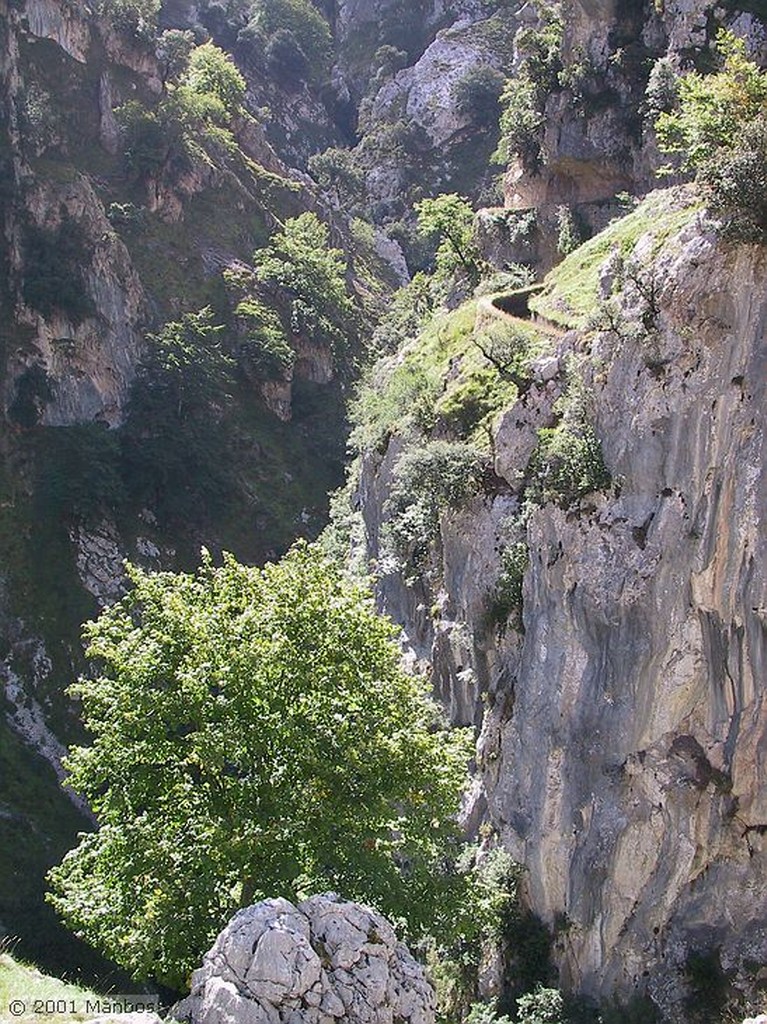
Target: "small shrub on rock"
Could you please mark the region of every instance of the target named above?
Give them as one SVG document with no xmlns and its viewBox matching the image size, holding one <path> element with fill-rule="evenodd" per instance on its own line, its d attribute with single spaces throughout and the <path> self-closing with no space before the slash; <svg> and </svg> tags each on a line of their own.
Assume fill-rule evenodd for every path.
<svg viewBox="0 0 767 1024">
<path fill-rule="evenodd" d="M 528 546 L 523 540 L 507 546 L 503 551 L 500 558 L 501 566 L 499 576 L 491 596 L 488 612 L 488 625 L 504 627 L 512 614 L 520 623 L 523 600 L 523 583 L 530 559 Z"/>
<path fill-rule="evenodd" d="M 538 433 L 539 440 L 529 467 L 532 479 L 527 497 L 540 504 L 552 502 L 563 508 L 571 507 L 587 494 L 604 488 L 610 484 L 610 477 L 604 464 L 601 445 L 592 427 L 588 426 L 569 427 L 563 424 L 555 428 L 543 428 Z"/>
<path fill-rule="evenodd" d="M 422 447 L 414 447 L 406 451 L 396 464 L 391 491 L 386 507 L 387 520 L 384 532 L 385 546 L 389 548 L 400 566 L 407 565 L 416 570 L 422 566 L 430 544 L 438 535 L 440 514 L 446 509 L 457 509 L 479 489 L 481 469 L 481 460 L 477 451 L 466 443 L 434 440 Z"/>
</svg>

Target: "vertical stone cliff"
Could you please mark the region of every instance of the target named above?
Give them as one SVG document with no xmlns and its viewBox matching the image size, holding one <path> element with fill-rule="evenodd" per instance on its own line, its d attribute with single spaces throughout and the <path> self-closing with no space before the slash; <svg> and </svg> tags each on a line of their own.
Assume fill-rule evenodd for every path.
<svg viewBox="0 0 767 1024">
<path fill-rule="evenodd" d="M 550 928 L 563 985 L 599 1000 L 650 995 L 666 1020 L 681 1021 L 702 1004 L 705 983 L 715 1014 L 737 990 L 756 1000 L 767 949 L 764 752 L 767 747 L 765 692 L 767 555 L 765 441 L 765 371 L 767 360 L 767 261 L 759 248 L 726 246 L 698 215 L 663 241 L 642 235 L 633 250 L 654 290 L 651 330 L 639 334 L 629 329 L 638 299 L 626 291 L 612 330 L 575 328 L 552 340 L 548 368 L 496 423 L 494 497 L 486 494 L 461 511 L 444 513 L 427 569 L 414 583 L 389 572 L 379 583 L 379 603 L 402 623 L 410 649 L 429 669 L 456 722 L 479 722 L 478 763 L 490 820 L 507 850 L 526 867 L 530 905 Z M 565 386 L 563 370 L 576 359 L 612 484 L 565 508 L 547 501 L 532 508 L 524 531 L 531 558 L 524 576 L 523 628 L 488 629 L 486 604 L 499 575 L 499 552 L 510 513 L 517 514 L 537 430 L 555 423 L 554 402 Z M 395 438 L 384 455 L 367 454 L 359 487 L 371 558 L 378 559 L 392 471 L 400 452 Z M 551 316 L 559 301 L 554 285 L 542 307 Z"/>
</svg>

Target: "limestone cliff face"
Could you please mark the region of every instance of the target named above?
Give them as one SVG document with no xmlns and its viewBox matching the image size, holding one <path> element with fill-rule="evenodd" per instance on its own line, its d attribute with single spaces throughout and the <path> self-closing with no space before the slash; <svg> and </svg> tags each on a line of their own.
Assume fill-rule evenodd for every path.
<svg viewBox="0 0 767 1024">
<path fill-rule="evenodd" d="M 558 950 L 567 983 L 596 995 L 647 988 L 672 1019 L 682 1016 L 690 953 L 719 957 L 723 972 L 745 980 L 744 963 L 765 957 L 764 778 L 760 752 L 767 738 L 764 699 L 766 557 L 765 542 L 764 380 L 766 307 L 761 297 L 767 268 L 762 254 L 751 250 L 729 251 L 694 228 L 658 260 L 660 338 L 651 369 L 645 352 L 612 339 L 598 342 L 593 356 L 605 366 L 595 374 L 596 420 L 607 463 L 621 494 L 601 499 L 575 517 L 546 507 L 533 515 L 529 528 L 532 563 L 525 584 L 525 634 L 511 690 L 487 718 L 481 741 L 492 815 L 509 849 L 529 866 L 532 903 L 548 923 L 566 919 Z"/>
<path fill-rule="evenodd" d="M 613 487 L 567 511 L 547 503 L 532 512 L 526 528 L 531 561 L 524 577 L 524 630 L 489 635 L 483 619 L 488 594 L 498 576 L 498 547 L 509 511 L 514 512 L 537 428 L 552 425 L 552 403 L 562 388 L 562 376 L 539 382 L 498 421 L 495 467 L 507 492 L 444 516 L 429 571 L 412 587 L 395 574 L 380 581 L 380 603 L 402 623 L 413 653 L 427 664 L 456 721 L 480 721 L 478 759 L 490 816 L 504 846 L 527 867 L 530 903 L 555 934 L 555 954 L 564 985 L 598 999 L 648 994 L 668 1021 L 687 1020 L 688 1002 L 700 1004 L 700 964 L 722 989 L 753 994 L 767 951 L 764 751 L 766 746 L 767 560 L 765 442 L 766 260 L 757 248 L 725 246 L 699 218 L 668 241 L 650 266 L 657 285 L 656 334 L 639 340 L 608 333 L 568 332 L 555 345 L 562 366 L 569 351 L 580 359 Z M 385 457 L 367 457 L 360 490 L 372 557 L 379 555 L 377 543 L 396 446 Z M 640 239 L 636 252 L 650 254 L 653 245 Z"/>
<path fill-rule="evenodd" d="M 6 346 L 3 385 L 6 414 L 35 370 L 47 375 L 46 386 L 28 411 L 31 420 L 55 426 L 100 419 L 112 426 L 119 422 L 138 356 L 141 332 L 146 322 L 146 296 L 125 247 L 112 228 L 88 175 L 74 171 L 60 175 L 35 173 L 31 165 L 53 148 L 66 153 L 74 140 L 65 138 L 63 125 L 41 109 L 51 100 L 31 71 L 28 52 L 35 45 L 52 45 L 68 76 L 83 68 L 94 39 L 92 27 L 72 10 L 50 0 L 36 0 L 26 8 L 1 4 L 0 13 L 4 23 L 0 69 L 3 84 L 4 200 L 4 246 L 7 262 L 7 304 L 2 318 L 25 335 L 26 345 Z M 82 261 L 77 270 L 78 314 L 30 301 L 24 290 L 25 278 L 47 272 L 33 265 L 29 235 L 54 239 L 76 232 L 82 239 Z M 143 65 L 140 55 L 112 46 L 118 66 Z M 97 134 L 100 114 L 98 93 L 90 111 L 83 112 L 86 124 L 90 113 Z M 41 104 L 33 115 L 30 110 L 34 103 Z"/>
</svg>

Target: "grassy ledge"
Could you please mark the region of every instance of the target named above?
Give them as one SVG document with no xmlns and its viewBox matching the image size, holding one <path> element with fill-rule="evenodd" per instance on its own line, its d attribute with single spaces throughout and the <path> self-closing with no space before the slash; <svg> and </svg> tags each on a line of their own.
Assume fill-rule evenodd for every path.
<svg viewBox="0 0 767 1024">
<path fill-rule="evenodd" d="M 692 219 L 702 206 L 700 199 L 689 185 L 651 192 L 630 214 L 616 221 L 565 258 L 546 278 L 542 292 L 530 300 L 530 307 L 534 313 L 567 329 L 581 328 L 597 305 L 600 268 L 613 248 L 618 247 L 623 255 L 629 255 L 641 237 L 650 234 L 654 237 L 653 256 Z"/>
<path fill-rule="evenodd" d="M 149 1007 L 156 1008 L 160 998 L 156 993 L 141 994 L 133 992 L 134 985 L 126 992 L 120 988 L 120 994 L 113 992 L 97 992 L 89 988 L 45 974 L 37 968 L 22 961 L 6 951 L 0 953 L 0 1022 L 17 1021 L 21 1024 L 50 1024 L 55 1021 L 65 1024 L 79 1024 L 96 1018 L 106 1021 L 115 1020 L 115 1024 L 123 1018 L 119 1015 L 130 1008 L 140 1012 L 145 1007 L 148 1016 L 140 1015 L 149 1022 Z"/>
<path fill-rule="evenodd" d="M 5 1014 L 11 1014 L 23 1024 L 40 1024 L 54 1020 L 54 1013 L 44 1013 L 45 1006 L 60 1006 L 65 1012 L 55 1015 L 60 1019 L 74 1022 L 85 1021 L 94 1016 L 93 1011 L 86 1013 L 87 1002 L 94 1003 L 104 998 L 91 991 L 41 973 L 38 969 L 20 962 L 7 953 L 0 953 L 0 1020 L 10 1019 Z M 36 1005 L 44 1012 L 35 1013 Z"/>
</svg>

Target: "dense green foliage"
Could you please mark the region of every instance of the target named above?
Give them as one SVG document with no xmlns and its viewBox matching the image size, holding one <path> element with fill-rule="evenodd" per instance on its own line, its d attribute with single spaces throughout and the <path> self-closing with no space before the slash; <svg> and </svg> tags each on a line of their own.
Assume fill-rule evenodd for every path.
<svg viewBox="0 0 767 1024">
<path fill-rule="evenodd" d="M 121 129 L 127 167 L 140 180 L 155 178 L 165 173 L 171 177 L 188 168 L 195 157 L 201 155 L 206 147 L 229 153 L 237 149 L 232 130 L 233 119 L 241 114 L 246 82 L 229 55 L 211 42 L 195 47 L 189 33 L 173 31 L 163 34 L 156 47 L 167 90 L 155 107 L 148 107 L 138 100 L 129 100 L 115 111 Z"/>
<path fill-rule="evenodd" d="M 235 313 L 242 327 L 243 338 L 239 351 L 240 364 L 254 369 L 257 376 L 267 379 L 285 377 L 292 369 L 295 359 L 295 354 L 288 342 L 287 336 L 279 317 L 276 312 L 257 299 L 253 298 L 246 298 L 237 305 Z"/>
<path fill-rule="evenodd" d="M 192 50 L 189 57 L 184 83 L 193 93 L 215 97 L 221 104 L 227 116 L 231 116 L 239 108 L 245 92 L 246 86 L 245 80 L 235 65 L 231 57 L 213 43 L 208 42 Z"/>
<path fill-rule="evenodd" d="M 767 238 L 767 113 L 763 112 L 743 128 L 734 147 L 720 153 L 719 157 L 701 167 L 698 177 L 713 213 L 723 218 L 725 235 L 746 242 L 764 242 Z"/>
<path fill-rule="evenodd" d="M 523 586 L 524 576 L 529 565 L 530 557 L 527 543 L 519 541 L 507 546 L 500 554 L 500 572 L 494 588 L 491 593 L 488 611 L 488 625 L 503 628 L 512 614 L 515 616 L 515 624 L 520 627 L 523 598 Z"/>
<path fill-rule="evenodd" d="M 663 57 L 655 61 L 650 71 L 645 92 L 645 107 L 647 115 L 652 118 L 656 118 L 662 113 L 669 113 L 677 108 L 679 99 L 678 88 L 679 76 L 670 57 Z"/>
<path fill-rule="evenodd" d="M 346 260 L 342 252 L 329 246 L 329 230 L 314 213 L 308 212 L 287 221 L 283 229 L 272 236 L 268 246 L 254 254 L 253 261 L 257 280 L 278 306 L 285 309 L 288 324 L 292 333 L 321 346 L 331 347 L 339 356 L 346 350 L 357 329 L 354 305 L 346 287 Z"/>
<path fill-rule="evenodd" d="M 496 158 L 499 162 L 506 163 L 516 156 L 529 168 L 536 168 L 540 158 L 540 145 L 546 99 L 551 91 L 558 86 L 561 67 L 561 52 L 564 26 L 559 4 L 540 4 L 541 23 L 539 27 L 522 29 L 516 38 L 515 44 L 522 58 L 515 75 L 508 79 L 500 100 L 502 110 L 500 124 L 501 136 Z"/>
<path fill-rule="evenodd" d="M 227 444 L 221 421 L 222 411 L 228 403 L 233 380 L 234 362 L 221 346 L 222 327 L 214 324 L 211 309 L 205 309 L 197 313 L 186 314 L 178 321 L 171 321 L 156 335 L 149 336 L 147 349 L 132 390 L 123 438 L 124 469 L 130 478 L 134 496 L 147 502 L 165 518 L 175 518 L 212 509 L 226 499 L 229 490 Z"/>
<path fill-rule="evenodd" d="M 500 99 L 505 83 L 504 77 L 500 72 L 489 66 L 479 66 L 469 70 L 456 84 L 453 90 L 453 98 L 457 111 L 476 127 L 485 128 L 497 128 L 501 110 Z"/>
<path fill-rule="evenodd" d="M 717 48 L 723 59 L 722 69 L 713 74 L 687 73 L 678 80 L 678 107 L 660 113 L 655 123 L 660 148 L 665 152 L 681 154 L 683 168 L 696 172 L 712 211 L 724 219 L 726 228 L 733 237 L 749 241 L 759 241 L 767 238 L 767 194 L 764 187 L 767 177 L 767 74 L 748 58 L 744 41 L 723 30 L 717 38 Z"/>
<path fill-rule="evenodd" d="M 324 191 L 334 197 L 337 206 L 351 212 L 360 206 L 365 200 L 365 181 L 356 156 L 351 150 L 336 148 L 331 148 L 311 157 L 308 163 L 309 171 Z"/>
<path fill-rule="evenodd" d="M 555 428 L 538 430 L 538 443 L 529 467 L 531 481 L 528 491 L 528 499 L 534 502 L 553 502 L 565 508 L 570 507 L 591 491 L 601 490 L 610 484 L 610 477 L 605 467 L 600 443 L 592 428 L 587 425 L 570 426 L 564 423 Z"/>
<path fill-rule="evenodd" d="M 100 423 L 83 423 L 46 431 L 39 446 L 38 469 L 35 493 L 41 513 L 58 517 L 63 522 L 96 522 L 105 511 L 120 505 L 126 497 L 125 482 L 120 471 L 119 435 Z"/>
<path fill-rule="evenodd" d="M 558 990 L 538 985 L 535 990 L 520 997 L 517 1001 L 518 1012 L 517 1017 L 518 1024 L 563 1024 L 566 1019 L 564 998 Z"/>
<path fill-rule="evenodd" d="M 231 379 L 232 359 L 223 352 L 220 342 L 222 327 L 214 324 L 212 311 L 207 308 L 199 312 L 185 314 L 180 321 L 169 322 L 158 334 L 149 336 L 149 349 L 142 365 L 142 372 L 152 381 L 150 386 L 161 391 L 163 403 L 174 410 L 181 421 L 187 420 L 200 408 L 224 399 Z"/>
<path fill-rule="evenodd" d="M 95 7 L 98 14 L 113 21 L 120 27 L 136 30 L 143 34 L 149 34 L 154 27 L 161 7 L 161 0 L 97 0 Z"/>
<path fill-rule="evenodd" d="M 191 30 L 169 29 L 161 34 L 156 45 L 156 54 L 162 71 L 163 83 L 167 83 L 178 79 L 187 69 L 190 57 L 195 47 L 195 39 L 194 34 Z"/>
<path fill-rule="evenodd" d="M 465 442 L 433 440 L 421 446 L 408 448 L 396 463 L 390 494 L 385 510 L 387 518 L 384 529 L 384 547 L 400 567 L 410 570 L 421 568 L 430 544 L 437 537 L 440 515 L 445 509 L 457 509 L 478 490 L 482 464 L 478 452 Z"/>
<path fill-rule="evenodd" d="M 34 363 L 22 372 L 15 382 L 15 392 L 8 408 L 8 417 L 11 422 L 23 428 L 31 428 L 40 422 L 46 406 L 53 398 L 55 392 L 54 385 L 44 366 L 39 363 Z"/>
<path fill-rule="evenodd" d="M 30 222 L 26 225 L 23 237 L 24 275 L 22 291 L 24 302 L 47 317 L 59 311 L 76 323 L 93 314 L 93 303 L 87 291 L 84 270 L 90 256 L 90 247 L 81 224 L 62 206 L 58 226 L 47 228 Z"/>
<path fill-rule="evenodd" d="M 744 40 L 722 31 L 717 38 L 717 48 L 723 59 L 722 71 L 707 75 L 691 71 L 679 78 L 679 105 L 677 110 L 661 113 L 655 123 L 659 144 L 664 151 L 682 153 L 684 168 L 695 170 L 706 164 L 717 151 L 733 149 L 743 128 L 763 112 L 767 99 L 767 75 L 748 59 Z"/>
<path fill-rule="evenodd" d="M 301 80 L 307 78 L 322 79 L 329 69 L 332 47 L 332 38 L 328 22 L 308 0 L 255 0 L 248 25 L 240 34 L 240 41 L 249 45 L 255 54 L 260 51 L 265 54 L 268 68 L 281 83 L 290 84 L 291 77 Z"/>
<path fill-rule="evenodd" d="M 424 235 L 438 238 L 438 246 L 436 254 L 436 274 L 445 279 L 460 269 L 476 285 L 480 272 L 480 257 L 473 240 L 473 227 L 474 213 L 468 200 L 456 194 L 443 194 L 435 198 L 426 198 L 415 204 L 419 231 Z"/>
<path fill-rule="evenodd" d="M 140 976 L 154 976 L 178 988 L 236 907 L 266 896 L 297 897 L 330 888 L 372 903 L 391 916 L 406 916 L 412 932 L 450 922 L 450 900 L 441 900 L 443 858 L 456 835 L 455 821 L 468 748 L 461 733 L 444 733 L 419 681 L 402 671 L 391 625 L 311 547 L 296 546 L 281 563 L 249 569 L 228 556 L 217 569 L 207 556 L 196 575 L 150 574 L 131 569 L 132 592 L 86 628 L 90 654 L 100 673 L 73 686 L 93 741 L 69 757 L 70 784 L 87 797 L 101 825 L 52 872 L 53 902 L 74 930 Z"/>
<path fill-rule="evenodd" d="M 538 993 L 542 985 L 550 982 L 552 975 L 550 958 L 551 936 L 545 926 L 526 908 L 523 893 L 523 870 L 503 849 L 496 847 L 482 850 L 466 847 L 457 869 L 466 872 L 471 903 L 466 903 L 464 913 L 469 915 L 471 923 L 463 922 L 452 942 L 441 945 L 437 957 L 428 959 L 437 994 L 438 1020 L 443 1024 L 454 1024 L 458 1021 L 479 1024 L 508 1024 L 509 1018 L 492 1004 L 475 1004 L 483 967 L 492 956 L 501 972 L 500 1005 L 506 1013 L 516 1005 L 520 1014 L 519 997 Z"/>
<path fill-rule="evenodd" d="M 430 950 L 427 959 L 437 998 L 437 1019 L 444 1024 L 451 1024 L 465 1019 L 475 998 L 479 974 L 484 953 L 490 948 L 498 948 L 508 920 L 517 914 L 520 900 L 520 869 L 503 849 L 495 848 L 480 853 L 477 848 L 467 847 L 457 867 L 470 879 L 471 903 L 466 906 L 465 911 L 470 919 L 470 925 L 459 928 L 452 942 Z"/>
</svg>

